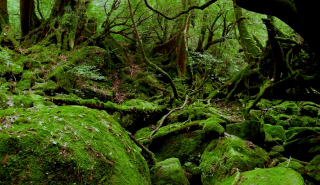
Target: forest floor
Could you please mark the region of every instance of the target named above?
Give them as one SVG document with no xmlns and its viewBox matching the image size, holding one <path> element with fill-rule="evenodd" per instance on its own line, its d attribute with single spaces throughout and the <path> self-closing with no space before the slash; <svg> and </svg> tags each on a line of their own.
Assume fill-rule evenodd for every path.
<svg viewBox="0 0 320 185">
<path fill-rule="evenodd" d="M 176 100 L 172 98 L 170 86 L 162 81 L 154 71 L 143 64 L 136 58 L 129 57 L 128 62 L 121 52 L 111 54 L 107 50 L 93 46 L 83 47 L 71 53 L 57 54 L 55 44 L 44 48 L 36 45 L 20 54 L 8 49 L 1 48 L 0 61 L 0 163 L 0 184 L 49 183 L 130 184 L 269 184 L 318 184 L 320 180 L 320 122 L 319 105 L 309 102 L 291 102 L 279 100 L 261 100 L 254 109 L 250 111 L 250 117 L 244 117 L 241 112 L 242 104 L 241 99 L 232 101 L 227 104 L 219 98 L 209 102 L 202 101 L 213 89 L 211 82 L 207 83 L 199 93 L 187 98 Z M 174 78 L 177 88 L 182 93 L 187 92 L 188 87 L 182 80 Z M 181 107 L 170 115 L 169 111 Z"/>
</svg>

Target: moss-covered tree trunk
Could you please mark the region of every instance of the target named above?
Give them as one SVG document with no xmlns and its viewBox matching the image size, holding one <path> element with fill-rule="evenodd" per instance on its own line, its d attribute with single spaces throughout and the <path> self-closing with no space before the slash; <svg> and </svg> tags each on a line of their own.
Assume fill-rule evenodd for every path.
<svg viewBox="0 0 320 185">
<path fill-rule="evenodd" d="M 246 59 L 249 64 L 252 64 L 253 61 L 254 63 L 254 59 L 259 56 L 259 49 L 257 46 L 253 37 L 250 33 L 248 29 L 247 22 L 246 18 L 244 17 L 242 12 L 242 8 L 237 5 L 236 4 L 234 0 L 234 10 L 238 25 L 239 35 L 240 33 L 240 37 L 239 39 L 245 53 Z"/>
<path fill-rule="evenodd" d="M 20 0 L 20 16 L 21 26 L 22 36 L 23 36 L 27 35 L 30 31 L 40 26 L 41 22 L 37 16 L 35 12 L 35 4 L 34 0 Z"/>
<path fill-rule="evenodd" d="M 179 30 L 179 32 L 177 36 L 176 42 L 174 50 L 174 59 L 177 63 L 177 65 L 180 69 L 180 70 L 183 75 L 186 71 L 187 62 L 188 56 L 188 36 L 187 34 L 189 29 L 190 21 L 190 15 L 185 15 L 178 19 L 178 23 L 177 26 Z M 183 8 L 185 9 L 189 6 L 191 1 L 189 0 L 182 0 Z"/>
<path fill-rule="evenodd" d="M 52 9 L 50 17 L 37 28 L 31 29 L 25 37 L 22 43 L 24 47 L 29 47 L 35 44 L 46 46 L 52 44 L 57 44 L 58 48 L 65 50 L 71 50 L 84 41 L 85 33 L 87 24 L 86 13 L 87 6 L 90 1 L 60 0 L 56 0 Z"/>
<path fill-rule="evenodd" d="M 14 34 L 11 30 L 9 23 L 9 17 L 7 4 L 7 0 L 0 0 L 0 44 L 4 43 L 9 47 L 18 51 L 19 45 L 19 43 L 15 40 L 14 35 Z"/>
<path fill-rule="evenodd" d="M 6 24 L 7 25 L 9 22 L 9 18 L 7 4 L 7 0 L 0 0 L 0 31 L 1 33 L 4 28 Z"/>
</svg>

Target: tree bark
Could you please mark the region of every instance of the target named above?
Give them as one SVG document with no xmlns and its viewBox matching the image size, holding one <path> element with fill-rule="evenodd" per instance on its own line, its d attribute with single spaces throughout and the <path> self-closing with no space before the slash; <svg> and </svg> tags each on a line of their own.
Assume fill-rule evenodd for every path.
<svg viewBox="0 0 320 185">
<path fill-rule="evenodd" d="M 252 11 L 259 13 L 276 16 L 277 17 L 286 23 L 302 36 L 308 43 L 311 47 L 313 51 L 319 56 L 320 52 L 320 37 L 318 33 L 318 27 L 317 20 L 320 15 L 319 7 L 317 1 L 309 0 L 235 0 L 238 5 L 243 8 Z"/>
<path fill-rule="evenodd" d="M 36 17 L 35 9 L 35 5 L 34 0 L 20 0 L 20 16 L 21 26 L 22 36 L 26 36 L 29 32 L 40 26 L 41 22 L 37 16 Z"/>
<path fill-rule="evenodd" d="M 9 18 L 7 4 L 7 0 L 0 0 L 0 33 L 1 33 L 5 26 L 6 25 L 9 23 Z"/>
<path fill-rule="evenodd" d="M 250 33 L 247 26 L 247 21 L 242 12 L 242 8 L 235 4 L 235 0 L 234 2 L 234 10 L 238 25 L 238 28 L 240 36 L 240 43 L 242 46 L 245 52 L 247 62 L 251 65 L 254 61 L 254 57 L 255 58 L 259 56 L 259 49 L 255 43 L 255 41 L 251 34 Z"/>
<path fill-rule="evenodd" d="M 188 38 L 187 34 L 189 29 L 190 19 L 190 15 L 187 15 L 180 18 L 179 17 L 178 23 L 178 27 L 179 31 L 176 42 L 176 45 L 174 49 L 174 59 L 176 60 L 177 64 L 178 68 L 179 67 L 182 74 L 185 74 L 186 70 L 188 55 Z M 182 0 L 182 3 L 185 10 L 190 4 L 190 1 L 188 0 Z"/>
</svg>

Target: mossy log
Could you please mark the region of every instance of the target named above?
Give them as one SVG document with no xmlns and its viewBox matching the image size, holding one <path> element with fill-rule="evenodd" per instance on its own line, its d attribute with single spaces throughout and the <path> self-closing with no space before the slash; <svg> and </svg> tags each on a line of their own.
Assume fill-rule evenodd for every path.
<svg viewBox="0 0 320 185">
<path fill-rule="evenodd" d="M 97 99 L 91 99 L 87 100 L 70 98 L 60 98 L 55 97 L 51 98 L 45 98 L 46 101 L 50 101 L 56 104 L 61 105 L 65 104 L 66 105 L 80 105 L 99 110 L 104 110 L 110 113 L 119 112 L 123 113 L 140 114 L 149 114 L 162 113 L 167 110 L 166 106 L 159 105 L 155 105 L 154 107 L 147 106 L 149 105 L 144 106 L 143 104 L 135 106 L 121 105 L 116 104 L 109 101 L 105 103 L 100 101 Z"/>
</svg>

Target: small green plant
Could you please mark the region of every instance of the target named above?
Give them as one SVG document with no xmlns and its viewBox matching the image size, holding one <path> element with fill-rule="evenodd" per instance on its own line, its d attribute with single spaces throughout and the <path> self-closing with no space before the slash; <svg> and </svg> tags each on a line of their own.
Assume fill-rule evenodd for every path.
<svg viewBox="0 0 320 185">
<path fill-rule="evenodd" d="M 100 80 L 104 81 L 107 80 L 107 77 L 103 76 L 98 72 L 99 70 L 98 68 L 97 70 L 95 66 L 91 66 L 84 64 L 85 65 L 80 65 L 70 70 L 70 72 L 74 74 L 78 77 L 83 78 L 85 80 L 90 80 L 88 79 L 95 80 Z"/>
</svg>

